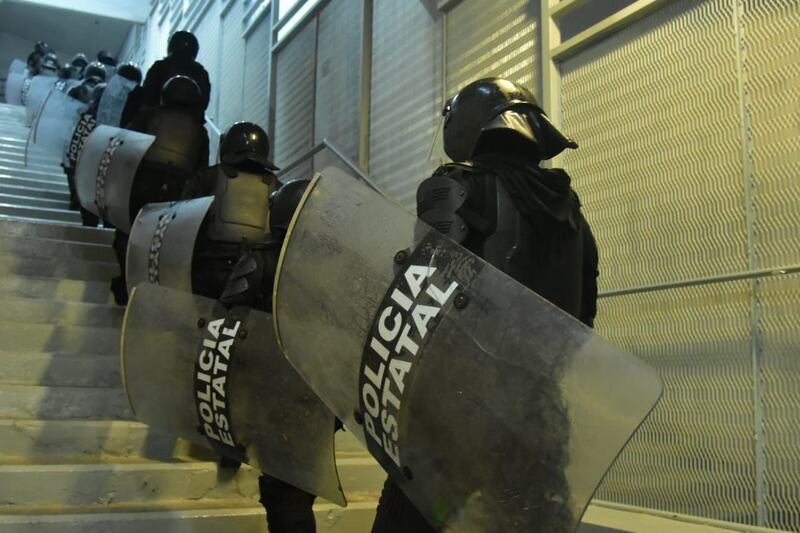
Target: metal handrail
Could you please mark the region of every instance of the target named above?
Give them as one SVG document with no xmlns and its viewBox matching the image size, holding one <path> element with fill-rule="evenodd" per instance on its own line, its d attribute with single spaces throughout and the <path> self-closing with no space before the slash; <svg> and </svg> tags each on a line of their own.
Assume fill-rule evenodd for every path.
<svg viewBox="0 0 800 533">
<path fill-rule="evenodd" d="M 298 158 L 279 170 L 276 174 L 279 177 L 288 173 L 323 150 L 327 149 L 332 153 L 373 190 L 388 200 L 388 196 L 376 185 L 375 185 L 370 177 L 359 168 L 357 164 L 348 157 L 338 148 L 327 139 L 323 139 L 322 141 L 303 154 Z"/>
<path fill-rule="evenodd" d="M 598 298 L 602 298 L 653 292 L 664 290 L 697 286 L 751 279 L 759 279 L 800 273 L 800 265 L 792 265 L 790 266 L 771 268 L 726 274 L 715 276 L 668 282 L 658 284 L 605 291 L 598 294 Z"/>
<path fill-rule="evenodd" d="M 219 136 L 221 136 L 222 132 L 209 115 L 205 114 L 205 120 L 208 125 L 209 125 L 211 130 Z"/>
</svg>

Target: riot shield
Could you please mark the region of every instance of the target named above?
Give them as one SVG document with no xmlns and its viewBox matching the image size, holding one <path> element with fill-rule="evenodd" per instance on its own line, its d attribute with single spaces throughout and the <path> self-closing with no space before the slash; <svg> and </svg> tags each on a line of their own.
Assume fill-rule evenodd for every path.
<svg viewBox="0 0 800 533">
<path fill-rule="evenodd" d="M 138 419 L 156 428 L 213 448 L 225 455 L 245 462 L 284 481 L 341 505 L 346 504 L 339 482 L 334 456 L 334 416 L 313 393 L 281 354 L 275 341 L 271 315 L 244 307 L 227 310 L 214 300 L 157 285 L 140 284 L 131 295 L 123 322 L 121 360 L 123 382 L 130 405 Z"/>
<path fill-rule="evenodd" d="M 6 81 L 5 90 L 5 94 L 6 102 L 13 105 L 24 105 L 22 101 L 22 88 L 27 76 L 27 71 L 21 72 L 10 72 Z"/>
<path fill-rule="evenodd" d="M 661 394 L 661 380 L 649 366 L 612 346 L 575 319 L 339 170 L 327 169 L 312 182 L 294 216 L 278 267 L 273 299 L 276 333 L 287 358 L 331 410 L 355 433 L 431 524 L 451 531 L 570 531 L 576 528 L 592 494 L 624 445 L 656 404 Z"/>
<path fill-rule="evenodd" d="M 19 59 L 14 58 L 10 64 L 9 66 L 7 79 L 11 74 L 18 73 L 24 73 L 27 67 L 25 62 Z"/>
<path fill-rule="evenodd" d="M 128 95 L 138 84 L 119 75 L 114 75 L 109 81 L 105 88 L 98 104 L 97 115 L 97 120 L 98 124 L 102 124 L 119 127 L 123 110 L 127 101 Z"/>
<path fill-rule="evenodd" d="M 213 195 L 186 201 L 147 204 L 138 214 L 131 228 L 128 244 L 126 273 L 129 292 L 140 283 L 148 282 L 192 293 L 192 262 L 194 247 L 201 224 L 214 200 Z"/>
<path fill-rule="evenodd" d="M 58 80 L 58 77 L 50 76 L 38 75 L 33 77 L 24 97 L 24 103 L 26 107 L 26 125 L 31 126 L 34 118 L 40 109 L 45 100 Z"/>
<path fill-rule="evenodd" d="M 89 136 L 79 156 L 76 168 L 75 181 L 79 201 L 84 208 L 97 215 L 121 231 L 129 233 L 131 228 L 130 205 L 131 190 L 136 172 L 143 157 L 156 137 L 150 135 L 104 125 L 95 128 Z"/>
<path fill-rule="evenodd" d="M 33 122 L 28 144 L 34 146 L 41 151 L 53 156 L 60 157 L 64 154 L 82 113 L 87 109 L 87 105 L 58 91 L 52 91 L 46 98 Z"/>
</svg>

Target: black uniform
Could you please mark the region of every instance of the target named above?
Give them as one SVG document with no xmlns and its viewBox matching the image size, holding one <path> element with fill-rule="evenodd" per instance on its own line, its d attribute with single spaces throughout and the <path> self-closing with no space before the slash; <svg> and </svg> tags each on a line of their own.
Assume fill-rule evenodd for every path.
<svg viewBox="0 0 800 533">
<path fill-rule="evenodd" d="M 204 112 L 207 108 L 209 103 L 211 87 L 208 74 L 204 67 L 199 63 L 191 59 L 169 56 L 155 62 L 148 71 L 139 94 L 135 95 L 133 99 L 138 99 L 141 106 L 146 107 L 158 107 L 161 89 L 168 80 L 179 74 L 193 79 L 200 87 L 202 104 L 200 110 L 204 120 Z"/>
<path fill-rule="evenodd" d="M 598 253 L 589 225 L 581 214 L 578 196 L 571 187 L 570 177 L 564 170 L 539 168 L 539 162 L 578 145 L 562 135 L 549 121 L 528 90 L 508 80 L 489 78 L 469 84 L 444 107 L 444 139 L 446 153 L 457 162 L 443 165 L 418 187 L 417 210 L 420 218 L 499 269 L 591 327 L 596 313 Z M 391 478 L 386 480 L 372 532 L 435 532 Z M 542 528 L 546 531 L 559 508 L 542 509 Z M 564 450 L 556 450 L 554 460 L 563 457 Z M 543 475 L 559 475 L 560 471 Z"/>
</svg>

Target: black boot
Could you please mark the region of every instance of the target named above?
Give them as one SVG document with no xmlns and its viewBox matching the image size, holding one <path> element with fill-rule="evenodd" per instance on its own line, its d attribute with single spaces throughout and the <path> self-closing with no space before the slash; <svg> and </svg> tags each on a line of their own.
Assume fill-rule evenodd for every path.
<svg viewBox="0 0 800 533">
<path fill-rule="evenodd" d="M 111 281 L 111 285 L 110 289 L 114 296 L 115 301 L 118 305 L 122 306 L 126 306 L 128 302 L 128 295 L 127 291 L 126 280 L 123 275 L 115 276 Z"/>
<path fill-rule="evenodd" d="M 315 496 L 264 473 L 259 479 L 259 485 L 261 496 L 260 500 L 266 510 L 269 533 L 316 533 L 315 519 L 312 508 Z"/>
</svg>

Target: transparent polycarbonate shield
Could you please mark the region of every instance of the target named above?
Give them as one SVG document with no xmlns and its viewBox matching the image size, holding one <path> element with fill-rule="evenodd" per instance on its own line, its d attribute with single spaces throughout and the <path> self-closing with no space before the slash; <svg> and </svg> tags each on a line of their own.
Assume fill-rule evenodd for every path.
<svg viewBox="0 0 800 533">
<path fill-rule="evenodd" d="M 128 243 L 126 274 L 129 292 L 140 283 L 148 282 L 192 293 L 192 261 L 195 244 L 200 227 L 214 199 L 213 195 L 186 201 L 156 203 L 145 205 L 138 214 L 132 226 Z"/>
<path fill-rule="evenodd" d="M 98 104 L 97 115 L 97 120 L 98 124 L 102 124 L 119 127 L 122 114 L 124 108 L 129 94 L 138 84 L 119 75 L 114 75 L 109 81 L 102 95 Z"/>
<path fill-rule="evenodd" d="M 79 201 L 84 208 L 97 215 L 121 231 L 129 233 L 131 228 L 130 209 L 130 198 L 133 182 L 141 160 L 155 139 L 154 136 L 101 124 L 93 130 L 79 155 L 76 170 L 75 180 Z"/>
<path fill-rule="evenodd" d="M 32 125 L 32 130 L 28 140 L 30 145 L 34 146 L 38 150 L 53 156 L 60 157 L 64 154 L 82 113 L 87 109 L 87 105 L 58 91 L 52 91 L 44 101 Z"/>
<path fill-rule="evenodd" d="M 277 336 L 287 358 L 328 406 L 360 437 L 373 455 L 432 525 L 452 531 L 574 531 L 591 496 L 622 448 L 656 404 L 663 388 L 655 370 L 596 336 L 592 330 L 363 185 L 334 169 L 326 169 L 308 188 L 284 245 L 273 299 Z"/>
<path fill-rule="evenodd" d="M 22 98 L 22 88 L 27 75 L 27 71 L 21 72 L 10 72 L 6 81 L 5 90 L 5 96 L 7 103 L 14 105 L 23 105 Z"/>
<path fill-rule="evenodd" d="M 19 59 L 14 58 L 10 64 L 9 66 L 7 79 L 11 74 L 20 73 L 24 73 L 27 67 L 25 62 Z"/>
<path fill-rule="evenodd" d="M 52 76 L 48 76 L 38 75 L 32 78 L 30 85 L 26 93 L 25 99 L 26 113 L 26 125 L 31 126 L 36 115 L 50 92 L 59 78 Z"/>
<path fill-rule="evenodd" d="M 131 407 L 139 420 L 156 428 L 213 448 L 221 453 L 240 459 L 279 479 L 341 505 L 345 504 L 334 460 L 334 416 L 305 384 L 282 355 L 274 338 L 271 315 L 241 307 L 227 310 L 214 300 L 152 284 L 140 284 L 131 295 L 123 322 L 121 362 L 123 382 Z"/>
</svg>

